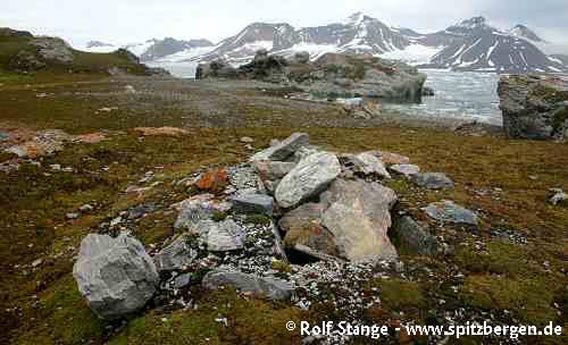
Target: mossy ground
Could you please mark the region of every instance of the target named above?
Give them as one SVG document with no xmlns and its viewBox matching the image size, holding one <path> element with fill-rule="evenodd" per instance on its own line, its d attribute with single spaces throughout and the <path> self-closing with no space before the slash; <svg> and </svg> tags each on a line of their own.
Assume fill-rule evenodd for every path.
<svg viewBox="0 0 568 345">
<path fill-rule="evenodd" d="M 76 249 L 84 235 L 97 229 L 98 224 L 133 205 L 148 201 L 171 203 L 187 197 L 172 182 L 190 172 L 209 165 L 222 166 L 241 161 L 250 154 L 239 140 L 242 135 L 254 138 L 256 148 L 266 147 L 272 138 L 282 138 L 294 131 L 307 131 L 315 144 L 339 151 L 389 150 L 407 155 L 424 170 L 446 172 L 458 185 L 453 191 L 425 192 L 402 180 L 388 183 L 401 195 L 401 204 L 419 219 L 426 220 L 420 209 L 429 202 L 447 198 L 480 212 L 483 222 L 477 233 L 464 229 L 437 229 L 450 237 L 457 250 L 446 258 L 427 259 L 405 256 L 404 260 L 424 260 L 429 267 L 456 265 L 466 275 L 462 288 L 456 292 L 446 292 L 444 287 L 424 281 L 388 280 L 376 282 L 384 294 L 383 310 L 370 314 L 371 321 L 403 311 L 420 319 L 437 306 L 436 294 L 445 293 L 451 303 L 489 311 L 509 310 L 523 322 L 541 323 L 549 320 L 567 324 L 568 302 L 565 273 L 568 268 L 568 209 L 547 204 L 548 188 L 556 187 L 568 188 L 568 145 L 558 143 L 508 140 L 498 137 L 465 137 L 441 130 L 387 125 L 376 128 L 298 127 L 296 119 L 305 116 L 316 123 L 321 113 L 302 114 L 297 108 L 287 111 L 278 99 L 278 127 L 233 126 L 229 128 L 192 128 L 186 124 L 193 111 L 178 111 L 165 114 L 166 124 L 186 125 L 192 134 L 178 137 L 141 137 L 128 129 L 143 125 L 162 125 L 159 113 L 148 113 L 132 105 L 112 114 L 92 115 L 98 107 L 112 105 L 113 97 L 87 98 L 72 94 L 76 90 L 99 92 L 119 89 L 123 84 L 105 80 L 94 82 L 90 75 L 87 83 L 47 78 L 42 80 L 12 79 L 0 93 L 1 123 L 36 129 L 61 128 L 71 133 L 83 133 L 95 130 L 116 130 L 106 140 L 96 144 L 69 144 L 64 151 L 41 160 L 41 167 L 25 163 L 19 171 L 0 175 L 0 266 L 2 279 L 0 283 L 0 317 L 8 342 L 46 344 L 110 343 L 115 344 L 190 343 L 235 344 L 257 344 L 300 343 L 295 334 L 285 331 L 284 321 L 306 319 L 321 320 L 334 315 L 317 308 L 308 315 L 296 308 L 255 299 L 244 300 L 228 290 L 198 295 L 196 301 L 201 307 L 196 310 L 169 312 L 151 311 L 132 320 L 117 334 L 109 334 L 105 324 L 94 317 L 83 301 L 70 274 Z M 171 235 L 174 213 L 160 212 L 140 220 L 135 233 L 146 245 L 159 242 Z M 149 170 L 157 171 L 155 181 L 163 182 L 142 196 L 123 193 L 127 186 L 134 184 Z M 518 244 L 494 238 L 490 232 L 496 229 L 507 230 L 528 238 L 527 244 Z M 65 213 L 76 211 L 84 203 L 96 205 L 95 210 L 75 220 L 66 220 Z M 245 96 L 242 105 L 243 116 L 254 119 L 272 114 L 247 105 Z M 74 168 L 75 173 L 53 172 L 48 166 L 55 163 Z M 35 89 L 60 95 L 52 99 L 38 99 L 28 85 Z M 479 192 L 501 188 L 499 196 Z M 37 257 L 44 260 L 37 268 L 29 266 Z M 226 316 L 230 328 L 214 320 Z M 481 249 L 474 247 L 479 240 L 487 244 Z"/>
</svg>

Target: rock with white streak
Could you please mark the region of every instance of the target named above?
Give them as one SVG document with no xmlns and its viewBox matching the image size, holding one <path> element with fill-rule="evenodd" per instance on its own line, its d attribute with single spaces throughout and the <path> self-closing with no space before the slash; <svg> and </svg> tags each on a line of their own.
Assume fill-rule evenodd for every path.
<svg viewBox="0 0 568 345">
<path fill-rule="evenodd" d="M 77 282 L 79 290 L 86 299 L 91 309 L 101 318 L 110 320 L 119 318 L 140 310 L 155 293 L 159 278 L 155 265 L 139 241 L 126 235 L 121 235 L 117 238 L 113 238 L 107 235 L 89 234 L 83 239 L 78 258 L 73 269 L 73 274 Z"/>
<path fill-rule="evenodd" d="M 276 189 L 275 196 L 279 206 L 283 208 L 291 208 L 296 206 L 303 201 L 317 195 L 327 187 L 341 172 L 341 167 L 339 161 L 335 155 L 327 152 L 317 152 L 301 160 L 281 181 Z"/>
</svg>

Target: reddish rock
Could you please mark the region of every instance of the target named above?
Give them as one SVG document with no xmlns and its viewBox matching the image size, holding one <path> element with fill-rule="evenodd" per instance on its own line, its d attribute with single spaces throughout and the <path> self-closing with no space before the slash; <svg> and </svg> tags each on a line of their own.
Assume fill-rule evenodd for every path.
<svg viewBox="0 0 568 345">
<path fill-rule="evenodd" d="M 207 191 L 215 194 L 223 192 L 227 185 L 229 180 L 228 172 L 224 169 L 210 169 L 200 177 L 196 184 L 199 189 L 203 191 Z"/>
</svg>

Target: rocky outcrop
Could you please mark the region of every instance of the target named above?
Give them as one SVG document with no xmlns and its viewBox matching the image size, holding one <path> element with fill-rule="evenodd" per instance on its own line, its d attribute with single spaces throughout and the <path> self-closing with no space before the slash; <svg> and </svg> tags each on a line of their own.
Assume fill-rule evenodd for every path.
<svg viewBox="0 0 568 345">
<path fill-rule="evenodd" d="M 501 77 L 498 88 L 501 109 L 503 117 L 503 127 L 507 136 L 511 138 L 547 140 L 548 139 L 566 139 L 568 135 L 568 78 L 560 77 L 529 75 L 506 75 Z"/>
<path fill-rule="evenodd" d="M 104 319 L 116 319 L 141 309 L 154 294 L 158 283 L 158 274 L 153 261 L 148 255 L 139 241 L 126 235 L 121 235 L 117 238 L 113 238 L 107 235 L 90 234 L 82 240 L 78 258 L 73 269 L 73 273 L 81 293 L 86 299 L 91 309 L 100 317 Z"/>
<path fill-rule="evenodd" d="M 303 53 L 288 59 L 275 55 L 268 55 L 266 51 L 259 51 L 250 63 L 234 68 L 222 61 L 215 61 L 198 65 L 195 79 L 222 78 L 252 79 L 291 85 L 317 96 L 325 98 L 338 98 L 365 97 L 407 101 L 420 101 L 423 94 L 423 87 L 426 77 L 415 68 L 400 62 L 396 62 L 368 56 L 331 53 L 325 54 L 312 63 Z"/>
</svg>

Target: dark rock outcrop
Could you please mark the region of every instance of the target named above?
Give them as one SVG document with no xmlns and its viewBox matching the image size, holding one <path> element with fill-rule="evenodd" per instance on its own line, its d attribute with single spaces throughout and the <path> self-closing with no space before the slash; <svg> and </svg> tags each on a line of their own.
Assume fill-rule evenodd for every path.
<svg viewBox="0 0 568 345">
<path fill-rule="evenodd" d="M 199 65 L 196 72 L 196 79 L 221 78 L 252 79 L 270 82 L 291 84 L 300 89 L 318 96 L 326 98 L 347 97 L 358 97 L 362 96 L 407 101 L 420 101 L 423 94 L 423 87 L 426 77 L 415 68 L 403 63 L 368 56 L 331 53 L 325 54 L 312 63 L 305 54 L 298 54 L 289 59 L 276 55 L 269 55 L 263 50 L 258 52 L 255 57 L 250 63 L 234 68 L 227 63 L 219 60 Z"/>
<path fill-rule="evenodd" d="M 568 135 L 568 79 L 559 77 L 528 75 L 507 75 L 500 78 L 498 89 L 500 100 L 500 106 L 503 116 L 503 127 L 507 136 L 512 138 L 544 140 L 549 139 L 565 139 Z"/>
</svg>

